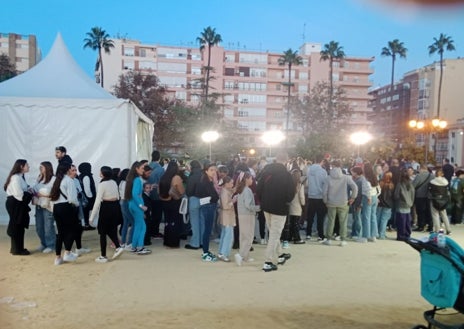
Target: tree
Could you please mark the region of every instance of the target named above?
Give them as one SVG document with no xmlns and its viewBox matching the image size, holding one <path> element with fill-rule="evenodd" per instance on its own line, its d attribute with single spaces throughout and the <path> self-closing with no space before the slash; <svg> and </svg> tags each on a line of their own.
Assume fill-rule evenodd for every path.
<svg viewBox="0 0 464 329">
<path fill-rule="evenodd" d="M 211 66 L 211 48 L 216 45 L 222 42 L 222 38 L 220 34 L 216 33 L 216 29 L 209 26 L 204 29 L 201 33 L 200 37 L 197 37 L 197 41 L 199 42 L 200 46 L 200 51 L 203 51 L 207 46 L 208 54 L 208 63 L 205 68 L 206 72 L 205 87 L 205 101 L 207 104 L 208 98 L 209 86 Z"/>
<path fill-rule="evenodd" d="M 102 50 L 109 54 L 111 48 L 114 48 L 114 44 L 112 40 L 109 39 L 109 35 L 100 27 L 93 27 L 90 32 L 86 32 L 87 38 L 83 39 L 84 43 L 84 49 L 87 48 L 98 51 L 98 55 L 95 67 L 95 71 L 99 71 L 97 70 L 100 69 L 100 79 L 101 87 L 105 86 L 104 85 L 104 81 L 102 54 Z"/>
<path fill-rule="evenodd" d="M 346 128 L 346 121 L 350 117 L 351 109 L 348 103 L 344 102 L 345 96 L 344 91 L 339 87 L 330 99 L 330 86 L 326 83 L 322 82 L 318 82 L 311 90 L 309 95 L 305 96 L 302 101 L 295 101 L 299 103 L 295 107 L 295 116 L 302 125 L 301 129 L 304 133 L 303 140 L 297 148 L 299 154 L 305 155 L 309 157 L 327 152 L 341 157 L 347 153 L 346 146 L 342 141 L 347 139 L 348 132 Z"/>
<path fill-rule="evenodd" d="M 330 88 L 330 98 L 332 98 L 333 92 L 333 63 L 334 61 L 338 61 L 345 58 L 345 54 L 343 50 L 343 47 L 339 46 L 339 43 L 334 41 L 330 41 L 329 43 L 324 45 L 324 48 L 320 52 L 321 57 L 320 60 L 323 61 L 329 60 L 329 64 L 330 74 L 329 78 Z"/>
<path fill-rule="evenodd" d="M 397 55 L 401 58 L 406 58 L 406 55 L 408 50 L 404 47 L 404 43 L 399 41 L 398 39 L 394 39 L 393 41 L 389 41 L 387 47 L 383 47 L 381 52 L 381 56 L 391 56 L 392 58 L 391 80 L 391 92 L 393 92 L 394 81 L 395 63 Z"/>
<path fill-rule="evenodd" d="M 297 55 L 298 51 L 293 51 L 292 49 L 288 49 L 288 50 L 284 52 L 282 56 L 278 60 L 278 64 L 282 66 L 288 65 L 288 84 L 287 82 L 288 92 L 287 110 L 286 117 L 286 133 L 285 146 L 287 146 L 288 136 L 289 125 L 290 105 L 290 95 L 292 83 L 291 81 L 292 71 L 292 65 L 302 65 L 302 57 Z"/>
<path fill-rule="evenodd" d="M 443 54 L 445 50 L 450 51 L 454 51 L 455 49 L 454 42 L 450 36 L 446 36 L 445 34 L 441 33 L 438 39 L 433 37 L 434 43 L 428 47 L 429 55 L 434 55 L 432 54 L 438 53 L 440 57 L 440 75 L 439 80 L 437 112 L 437 117 L 440 118 L 441 95 L 442 84 L 443 72 Z"/>
<path fill-rule="evenodd" d="M 2 53 L 1 55 L 0 53 L 0 82 L 7 80 L 17 75 L 16 67 L 15 64 L 11 62 L 9 56 L 6 56 L 8 55 Z"/>
</svg>

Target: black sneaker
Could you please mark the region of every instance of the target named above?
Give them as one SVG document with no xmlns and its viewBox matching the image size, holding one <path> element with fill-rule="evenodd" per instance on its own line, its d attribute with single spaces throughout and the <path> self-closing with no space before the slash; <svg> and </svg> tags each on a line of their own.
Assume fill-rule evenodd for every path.
<svg viewBox="0 0 464 329">
<path fill-rule="evenodd" d="M 270 262 L 265 262 L 262 269 L 264 272 L 268 272 L 277 270 L 278 269 L 277 265 L 274 264 Z"/>
<path fill-rule="evenodd" d="M 282 258 L 286 258 L 284 259 L 289 260 L 291 258 L 291 254 L 289 253 L 284 253 L 279 256 L 277 257 Z"/>
<path fill-rule="evenodd" d="M 198 248 L 200 247 L 195 247 L 189 244 L 186 244 L 185 247 L 185 249 L 196 250 L 200 249 Z"/>
</svg>

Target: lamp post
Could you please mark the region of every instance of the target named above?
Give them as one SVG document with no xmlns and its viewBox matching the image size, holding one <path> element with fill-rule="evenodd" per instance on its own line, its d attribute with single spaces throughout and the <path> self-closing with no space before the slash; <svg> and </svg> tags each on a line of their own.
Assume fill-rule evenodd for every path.
<svg viewBox="0 0 464 329">
<path fill-rule="evenodd" d="M 271 157 L 271 150 L 273 145 L 279 144 L 283 139 L 284 141 L 285 137 L 283 133 L 279 130 L 271 130 L 273 131 L 268 131 L 263 134 L 261 138 L 261 139 L 265 144 L 269 146 L 269 157 Z"/>
<path fill-rule="evenodd" d="M 219 137 L 219 135 L 217 131 L 205 131 L 201 136 L 202 140 L 207 143 L 209 143 L 209 160 L 212 161 L 212 153 L 211 151 L 212 147 L 212 143 L 216 141 Z"/>
<path fill-rule="evenodd" d="M 430 135 L 435 132 L 437 133 L 446 128 L 447 122 L 438 118 L 435 118 L 431 120 L 409 120 L 409 127 L 421 133 L 425 134 L 426 138 L 425 139 L 425 164 L 428 164 L 428 156 L 430 145 Z M 436 136 L 433 149 L 435 158 L 436 158 L 436 153 L 437 139 L 438 139 Z"/>
<path fill-rule="evenodd" d="M 369 142 L 372 138 L 372 137 L 369 133 L 365 132 L 356 132 L 350 135 L 350 139 L 353 144 L 357 146 L 357 156 L 359 159 L 360 151 L 360 146 L 365 144 Z"/>
</svg>

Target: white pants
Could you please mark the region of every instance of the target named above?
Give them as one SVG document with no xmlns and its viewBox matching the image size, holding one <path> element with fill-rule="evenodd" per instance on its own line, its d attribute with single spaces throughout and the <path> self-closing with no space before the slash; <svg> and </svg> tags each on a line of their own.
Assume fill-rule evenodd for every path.
<svg viewBox="0 0 464 329">
<path fill-rule="evenodd" d="M 268 226 L 269 235 L 267 247 L 265 253 L 265 262 L 277 262 L 277 258 L 282 252 L 280 240 L 281 234 L 286 222 L 286 215 L 277 215 L 266 212 L 264 212 L 267 228 Z"/>
</svg>

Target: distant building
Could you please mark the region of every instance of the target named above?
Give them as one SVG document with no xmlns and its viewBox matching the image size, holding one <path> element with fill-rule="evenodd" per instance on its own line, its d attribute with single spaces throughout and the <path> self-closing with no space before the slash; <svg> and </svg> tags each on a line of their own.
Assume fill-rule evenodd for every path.
<svg viewBox="0 0 464 329">
<path fill-rule="evenodd" d="M 35 35 L 23 35 L 12 33 L 0 33 L 0 53 L 3 53 L 9 56 L 11 62 L 13 62 L 16 66 L 17 73 L 22 73 L 36 65 L 41 59 L 41 52 L 37 44 L 37 41 Z"/>
<path fill-rule="evenodd" d="M 234 121 L 240 130 L 245 144 L 255 147 L 263 146 L 260 137 L 264 131 L 276 129 L 286 130 L 287 87 L 283 84 L 287 82 L 290 73 L 292 77 L 291 95 L 301 97 L 308 94 L 316 82 L 329 81 L 329 62 L 320 60 L 321 43 L 305 43 L 299 50 L 298 54 L 303 58 L 303 64 L 299 66 L 292 66 L 292 72 L 288 72 L 288 66 L 279 66 L 278 59 L 284 54 L 268 52 L 232 49 L 216 46 L 211 49 L 211 64 L 214 78 L 210 82 L 210 93 L 217 93 L 221 95 L 219 102 L 224 105 L 223 115 L 225 119 Z M 186 46 L 167 46 L 155 44 L 142 44 L 138 41 L 123 39 L 113 39 L 115 48 L 109 54 L 103 53 L 104 70 L 104 85 L 107 90 L 112 91 L 120 75 L 130 70 L 134 70 L 155 74 L 173 96 L 191 105 L 200 103 L 202 68 L 207 65 L 207 53 L 201 54 L 198 45 Z M 347 123 L 347 131 L 363 129 L 371 125 L 367 119 L 370 81 L 369 77 L 373 72 L 370 65 L 374 58 L 347 57 L 339 62 L 334 62 L 333 78 L 335 87 L 343 87 L 346 93 L 346 100 L 354 111 Z M 290 117 L 289 128 L 289 135 L 294 141 L 302 132 L 301 124 Z"/>
</svg>

